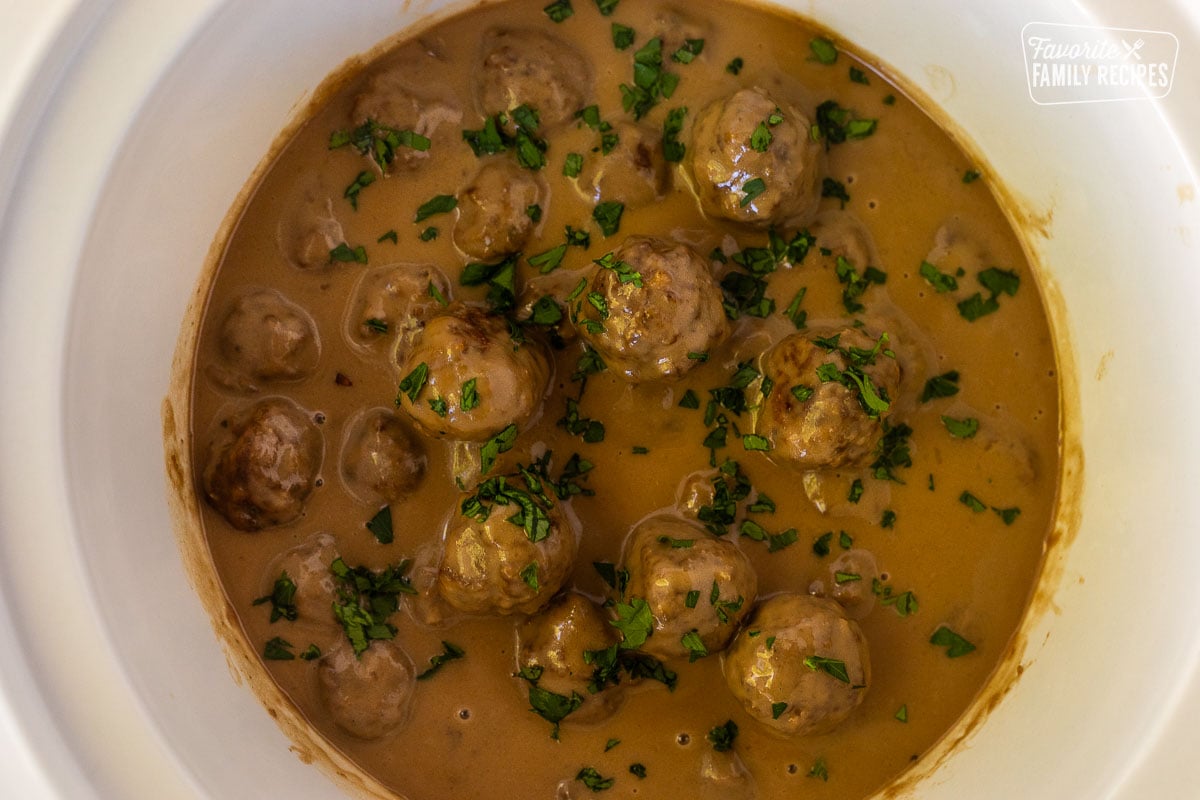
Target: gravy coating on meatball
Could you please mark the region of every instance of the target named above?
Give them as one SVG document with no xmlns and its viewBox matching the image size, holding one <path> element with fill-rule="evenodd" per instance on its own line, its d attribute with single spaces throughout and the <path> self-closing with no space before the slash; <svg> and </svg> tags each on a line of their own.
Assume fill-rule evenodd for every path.
<svg viewBox="0 0 1200 800">
<path fill-rule="evenodd" d="M 572 569 L 577 546 L 576 533 L 557 503 L 546 506 L 537 498 L 501 477 L 490 479 L 480 486 L 477 494 L 464 496 L 452 516 L 445 535 L 436 582 L 437 592 L 447 604 L 459 611 L 474 614 L 532 614 L 548 604 L 567 579 Z"/>
<path fill-rule="evenodd" d="M 397 263 L 384 266 L 365 272 L 355 287 L 346 318 L 346 333 L 351 342 L 366 350 L 373 351 L 385 343 L 411 338 L 427 319 L 442 308 L 441 298 L 450 298 L 450 282 L 438 267 L 426 264 Z"/>
<path fill-rule="evenodd" d="M 363 501 L 373 503 L 397 503 L 419 485 L 425 473 L 427 461 L 423 446 L 399 417 L 387 408 L 374 408 L 357 415 L 350 425 L 341 453 L 342 476 L 348 488 Z"/>
<path fill-rule="evenodd" d="M 591 68 L 583 56 L 557 38 L 535 29 L 493 30 L 484 37 L 478 64 L 472 71 L 475 96 L 479 112 L 485 116 L 511 111 L 521 106 L 527 106 L 538 114 L 543 130 L 571 120 L 575 112 L 586 105 L 586 99 L 593 95 Z"/>
<path fill-rule="evenodd" d="M 457 219 L 453 234 L 455 245 L 468 256 L 487 261 L 515 253 L 523 248 L 535 229 L 535 223 L 529 211 L 532 206 L 542 206 L 545 202 L 546 190 L 540 177 L 509 159 L 493 158 L 484 162 L 470 183 L 460 194 Z"/>
<path fill-rule="evenodd" d="M 310 314 L 277 291 L 269 289 L 250 289 L 232 303 L 221 324 L 218 343 L 222 365 L 209 370 L 210 376 L 226 387 L 246 391 L 256 391 L 259 383 L 300 381 L 310 376 L 316 368 L 321 350 L 317 327 Z"/>
<path fill-rule="evenodd" d="M 316 270 L 333 266 L 332 251 L 345 241 L 345 232 L 333 209 L 333 191 L 320 182 L 309 182 L 300 192 L 296 199 L 288 205 L 280 217 L 277 225 L 276 238 L 279 249 L 286 261 L 296 268 L 304 270 Z"/>
<path fill-rule="evenodd" d="M 443 313 L 430 319 L 399 366 L 403 377 L 397 402 L 421 429 L 432 437 L 463 441 L 484 441 L 511 425 L 524 426 L 539 410 L 549 382 L 549 363 L 538 345 L 529 341 L 519 343 L 513 339 L 508 320 L 472 306 L 452 305 Z"/>
<path fill-rule="evenodd" d="M 336 724 L 346 732 L 361 739 L 374 740 L 392 733 L 406 721 L 415 689 L 415 672 L 409 655 L 394 640 L 373 640 L 368 648 L 357 656 L 348 639 L 341 636 L 332 649 L 320 659 L 317 672 L 320 697 Z"/>
<path fill-rule="evenodd" d="M 726 539 L 715 538 L 701 527 L 674 516 L 654 516 L 638 524 L 631 533 L 625 547 L 623 563 L 628 573 L 625 595 L 630 606 L 638 599 L 645 601 L 652 619 L 652 632 L 639 649 L 661 658 L 697 657 L 721 651 L 733 637 L 742 618 L 748 614 L 757 594 L 757 576 L 748 558 L 737 545 Z"/>
<path fill-rule="evenodd" d="M 278 396 L 259 401 L 223 423 L 210 448 L 204 479 L 205 498 L 233 527 L 245 531 L 254 531 L 295 521 L 303 512 L 305 502 L 315 485 L 323 454 L 323 438 L 311 416 L 292 401 Z"/>
<path fill-rule="evenodd" d="M 627 209 L 648 205 L 664 197 L 671 187 L 672 175 L 669 166 L 663 156 L 662 132 L 643 125 L 623 121 L 613 124 L 612 135 L 616 136 L 616 143 L 611 151 L 599 158 L 588 158 L 580 174 L 578 185 L 580 192 L 595 204 L 603 201 L 620 201 Z"/>
<path fill-rule="evenodd" d="M 779 594 L 762 601 L 725 654 L 723 668 L 728 686 L 751 716 L 771 729 L 785 734 L 801 736 L 827 732 L 846 719 L 864 699 L 871 675 L 867 642 L 859 626 L 833 601 L 801 594 Z"/>
<path fill-rule="evenodd" d="M 589 688 L 594 679 L 596 667 L 585 654 L 605 650 L 618 643 L 619 636 L 601 607 L 586 596 L 574 591 L 569 591 L 556 598 L 549 606 L 520 624 L 517 629 L 518 648 L 517 655 L 517 670 L 541 669 L 537 684 L 542 689 L 568 697 L 578 694 L 584 701 L 567 719 L 573 722 L 591 722 L 607 717 L 619 706 L 622 692 L 618 686 L 592 693 Z"/>
<path fill-rule="evenodd" d="M 760 88 L 746 88 L 709 105 L 697 115 L 687 162 L 691 172 L 702 210 L 710 216 L 761 227 L 802 225 L 816 212 L 823 169 L 823 155 L 819 145 L 810 138 L 810 119 L 791 104 L 774 98 Z"/>
<path fill-rule="evenodd" d="M 572 308 L 580 335 L 598 352 L 608 368 L 634 383 L 678 378 L 693 368 L 726 339 L 731 329 L 724 310 L 722 294 L 705 259 L 686 245 L 652 237 L 631 236 L 616 250 L 597 261 L 586 288 Z"/>
<path fill-rule="evenodd" d="M 806 470 L 832 468 L 864 462 L 871 454 L 882 432 L 881 420 L 886 419 L 893 399 L 898 394 L 901 376 L 895 357 L 889 354 L 886 334 L 875 339 L 857 329 L 848 328 L 823 335 L 814 329 L 790 335 L 771 348 L 762 358 L 762 373 L 774 386 L 764 400 L 754 430 L 769 441 L 771 458 Z"/>
</svg>

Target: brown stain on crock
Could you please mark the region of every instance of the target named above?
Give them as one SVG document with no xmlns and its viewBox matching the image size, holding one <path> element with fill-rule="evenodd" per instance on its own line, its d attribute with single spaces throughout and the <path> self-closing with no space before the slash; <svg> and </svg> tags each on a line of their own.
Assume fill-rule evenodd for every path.
<svg viewBox="0 0 1200 800">
<path fill-rule="evenodd" d="M 201 527 L 197 478 L 190 469 L 192 431 L 176 421 L 189 419 L 195 370 L 194 357 L 199 326 L 227 240 L 267 169 L 309 117 L 368 63 L 403 39 L 408 38 L 469 7 L 493 4 L 494 0 L 456 3 L 383 40 L 368 51 L 345 60 L 310 93 L 303 94 L 291 108 L 292 115 L 244 185 L 215 234 L 182 325 L 174 357 L 169 388 L 162 406 L 168 503 L 185 570 L 208 615 L 236 683 L 248 686 L 292 743 L 290 749 L 302 763 L 314 765 L 344 790 L 369 800 L 397 800 L 397 795 L 360 770 L 344 753 L 315 732 L 297 706 L 260 667 L 257 654 L 220 583 Z M 993 177 L 986 181 L 1016 232 L 1035 273 L 1056 345 L 1056 367 L 1060 382 L 1060 465 L 1056 519 L 1047 536 L 1041 574 L 1023 621 L 982 691 L 954 727 L 925 754 L 915 756 L 912 768 L 871 796 L 877 800 L 917 796 L 914 792 L 967 743 L 1037 658 L 1030 655 L 1029 636 L 1040 619 L 1059 612 L 1052 599 L 1064 583 L 1065 555 L 1079 528 L 1084 468 L 1077 373 L 1068 333 L 1066 304 L 1033 243 L 1033 238 L 1052 239 L 1054 198 L 1044 207 L 1018 197 Z M 850 44 L 807 14 L 772 7 L 775 14 L 798 17 L 883 74 L 939 125 L 986 176 L 996 175 L 973 143 L 924 91 L 881 59 Z M 934 89 L 948 101 L 958 90 L 952 71 L 930 64 L 925 71 Z M 420 0 L 405 0 L 403 10 L 424 5 Z M 1184 202 L 1184 186 L 1180 186 L 1180 203 Z"/>
<path fill-rule="evenodd" d="M 1109 365 L 1114 355 L 1114 351 L 1110 349 L 1102 355 L 1097 367 L 1095 374 L 1095 379 L 1097 382 L 1101 381 L 1106 377 Z"/>
</svg>

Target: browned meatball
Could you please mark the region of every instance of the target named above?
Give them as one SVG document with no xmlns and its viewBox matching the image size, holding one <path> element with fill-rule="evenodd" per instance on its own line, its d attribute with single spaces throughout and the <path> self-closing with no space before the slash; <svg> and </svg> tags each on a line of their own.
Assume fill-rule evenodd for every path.
<svg viewBox="0 0 1200 800">
<path fill-rule="evenodd" d="M 830 600 L 788 592 L 762 601 L 726 653 L 723 666 L 727 685 L 752 717 L 778 732 L 800 736 L 827 732 L 846 719 L 863 700 L 871 677 L 867 642 L 858 624 L 846 618 L 841 608 Z"/>
<path fill-rule="evenodd" d="M 338 556 L 335 536 L 328 533 L 318 533 L 281 554 L 266 571 L 262 596 L 272 595 L 279 580 L 283 574 L 295 586 L 291 604 L 294 608 L 295 622 L 334 626 L 336 622 L 331 610 L 337 596 L 334 578 L 329 567 Z"/>
<path fill-rule="evenodd" d="M 292 522 L 303 513 L 304 504 L 315 483 L 323 455 L 323 438 L 309 415 L 289 399 L 275 397 L 262 400 L 225 422 L 212 444 L 204 477 L 205 492 L 209 503 L 237 529 L 251 531 Z"/>
<path fill-rule="evenodd" d="M 472 72 L 478 109 L 484 115 L 506 112 L 524 104 L 538 113 L 542 130 L 570 120 L 592 94 L 592 79 L 590 65 L 581 54 L 556 38 L 536 30 L 491 31 L 483 40 L 479 65 Z"/>
<path fill-rule="evenodd" d="M 284 212 L 279 221 L 277 231 L 277 242 L 282 254 L 291 265 L 300 269 L 313 270 L 328 267 L 334 264 L 330 252 L 345 241 L 345 235 L 342 225 L 334 214 L 331 193 L 323 186 L 313 185 L 305 188 Z"/>
<path fill-rule="evenodd" d="M 397 502 L 418 486 L 425 472 L 427 460 L 422 446 L 396 414 L 385 408 L 376 408 L 364 412 L 354 420 L 349 429 L 341 454 L 342 475 L 347 485 L 355 495 L 367 502 Z"/>
<path fill-rule="evenodd" d="M 834 332 L 804 331 L 786 337 L 763 356 L 762 372 L 774 385 L 764 402 L 754 430 L 769 441 L 771 458 L 805 469 L 834 468 L 863 462 L 871 454 L 881 432 L 881 420 L 887 417 L 891 399 L 897 397 L 901 375 L 895 358 L 888 355 L 886 342 L 875 352 L 879 341 L 854 328 Z M 867 387 L 860 389 L 854 378 L 824 380 L 834 372 L 844 376 L 848 369 Z M 883 404 L 870 411 L 865 405 L 872 394 Z"/>
<path fill-rule="evenodd" d="M 318 681 L 321 698 L 336 724 L 348 733 L 362 739 L 378 739 L 392 733 L 407 720 L 415 687 L 415 674 L 411 659 L 398 644 L 391 640 L 375 640 L 357 657 L 347 638 L 341 637 L 336 645 L 320 659 L 318 670 Z"/>
<path fill-rule="evenodd" d="M 629 575 L 626 587 L 626 603 L 638 597 L 647 603 L 653 622 L 652 633 L 640 649 L 661 658 L 694 657 L 723 650 L 732 638 L 741 619 L 749 612 L 757 594 L 757 576 L 749 560 L 737 545 L 725 539 L 715 538 L 700 527 L 676 517 L 660 516 L 644 520 L 631 533 L 624 552 L 624 566 Z"/>
<path fill-rule="evenodd" d="M 568 719 L 577 722 L 595 721 L 611 714 L 619 704 L 621 692 L 616 686 L 597 693 L 589 692 L 588 687 L 593 679 L 595 668 L 585 656 L 585 652 L 605 650 L 618 642 L 619 636 L 606 615 L 597 604 L 585 596 L 575 592 L 567 592 L 556 599 L 551 605 L 518 626 L 518 669 L 539 667 L 543 670 L 537 684 L 540 688 L 568 697 L 575 693 L 584 698 L 583 704 Z"/>
<path fill-rule="evenodd" d="M 512 424 L 525 425 L 539 410 L 548 385 L 549 369 L 544 353 L 532 341 L 520 344 L 513 339 L 507 320 L 474 307 L 454 305 L 428 322 L 401 363 L 402 389 L 398 401 L 420 428 L 433 437 L 465 441 L 484 441 Z"/>
<path fill-rule="evenodd" d="M 233 302 L 221 324 L 218 343 L 222 364 L 217 378 L 226 385 L 255 391 L 257 382 L 282 382 L 303 380 L 314 372 L 320 355 L 320 342 L 315 322 L 306 311 L 276 291 L 267 289 L 253 289 L 244 293 Z"/>
<path fill-rule="evenodd" d="M 415 76 L 420 74 L 402 60 L 398 65 L 388 70 L 376 73 L 368 82 L 363 93 L 356 98 L 352 114 L 355 125 L 370 121 L 401 131 L 412 131 L 433 141 L 441 131 L 457 134 L 462 118 L 462 110 L 451 94 L 430 85 L 418 85 Z M 397 148 L 392 168 L 397 166 L 414 167 L 427 160 L 434 147 L 424 150 L 408 147 Z M 422 53 L 417 58 L 429 58 L 428 54 Z"/>
<path fill-rule="evenodd" d="M 573 308 L 580 334 L 598 352 L 609 368 L 634 383 L 681 377 L 707 357 L 707 353 L 725 340 L 731 330 L 722 305 L 722 295 L 704 258 L 685 245 L 651 237 L 633 236 L 598 263 L 589 280 L 588 290 L 579 297 Z"/>
<path fill-rule="evenodd" d="M 488 481 L 485 485 L 501 491 L 486 503 L 471 505 L 472 496 L 464 497 L 449 524 L 445 537 L 436 583 L 439 594 L 448 604 L 459 611 L 478 614 L 531 614 L 548 604 L 570 573 L 577 547 L 576 536 L 557 505 L 545 509 L 531 496 L 504 483 L 504 477 Z M 544 515 L 540 527 L 531 519 L 522 518 L 524 524 L 514 521 L 515 515 L 532 513 L 522 509 L 524 504 L 532 504 Z"/>
<path fill-rule="evenodd" d="M 469 256 L 486 262 L 521 250 L 534 230 L 535 224 L 529 212 L 530 206 L 544 204 L 545 189 L 538 175 L 506 159 L 489 159 L 482 165 L 470 184 L 461 194 L 459 200 L 459 215 L 454 228 L 454 243 Z"/>
<path fill-rule="evenodd" d="M 762 227 L 802 224 L 815 213 L 819 200 L 819 186 L 823 169 L 821 148 L 810 137 L 810 120 L 794 106 L 772 97 L 760 88 L 746 88 L 709 105 L 696 118 L 688 160 L 702 209 L 708 215 Z"/>
<path fill-rule="evenodd" d="M 617 143 L 609 153 L 592 157 L 587 160 L 579 178 L 579 189 L 591 202 L 612 201 L 623 202 L 627 208 L 647 205 L 664 197 L 671 187 L 671 173 L 662 153 L 662 131 L 627 122 L 617 122 L 611 132 L 618 137 Z"/>
<path fill-rule="evenodd" d="M 371 348 L 399 337 L 411 337 L 428 317 L 440 310 L 441 304 L 437 295 L 448 299 L 450 291 L 449 280 L 436 266 L 400 263 L 388 265 L 364 273 L 354 292 L 346 320 L 347 333 L 351 341 L 363 347 Z"/>
</svg>

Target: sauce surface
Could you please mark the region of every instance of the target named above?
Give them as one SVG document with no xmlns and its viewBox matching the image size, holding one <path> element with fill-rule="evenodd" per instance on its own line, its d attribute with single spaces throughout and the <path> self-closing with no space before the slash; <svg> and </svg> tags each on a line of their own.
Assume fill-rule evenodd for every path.
<svg viewBox="0 0 1200 800">
<path fill-rule="evenodd" d="M 1059 452 L 1058 384 L 1052 340 L 1031 269 L 985 181 L 945 133 L 881 75 L 795 18 L 725 2 L 617 4 L 609 17 L 583 1 L 559 22 L 538 3 L 519 0 L 479 8 L 441 22 L 366 66 L 325 103 L 282 150 L 245 206 L 213 279 L 196 352 L 191 425 L 197 494 L 206 496 L 214 446 L 264 397 L 293 404 L 319 434 L 314 479 L 299 516 L 252 532 L 201 501 L 202 527 L 222 587 L 264 669 L 319 733 L 376 779 L 403 797 L 591 797 L 590 781 L 613 778 L 603 797 L 865 797 L 908 768 L 953 725 L 990 676 L 1026 609 L 1054 513 Z M 531 710 L 531 681 L 518 675 L 518 632 L 526 613 L 467 615 L 446 607 L 435 588 L 443 541 L 478 482 L 534 464 L 548 453 L 548 475 L 557 480 L 574 454 L 593 466 L 572 480 L 584 492 L 556 502 L 578 547 L 564 585 L 598 602 L 620 598 L 602 565 L 621 567 L 626 538 L 641 521 L 660 515 L 694 521 L 716 487 L 752 486 L 723 528 L 758 576 L 755 602 L 782 592 L 840 597 L 870 646 L 870 679 L 858 706 L 829 732 L 785 737 L 751 716 L 727 686 L 721 653 L 662 659 L 675 683 L 624 680 L 610 713 L 568 715 L 558 727 Z M 549 355 L 549 388 L 508 448 L 480 475 L 481 445 L 432 436 L 413 419 L 438 396 L 403 397 L 414 342 L 445 302 L 487 310 L 495 285 L 463 285 L 479 264 L 505 264 L 504 242 L 490 247 L 469 234 L 472 189 L 537 209 L 518 238 L 513 319 L 528 319 L 540 297 L 553 296 L 565 318 L 555 326 L 524 325 L 524 335 Z M 709 351 L 690 353 L 686 374 L 631 383 L 613 368 L 582 375 L 587 293 L 570 296 L 602 259 L 639 235 L 689 246 L 722 286 L 729 335 Z M 884 332 L 902 377 L 864 457 L 819 470 L 783 463 L 755 440 L 766 351 L 791 335 L 855 330 L 857 321 L 873 342 Z M 846 114 L 817 132 L 819 209 L 768 227 L 705 214 L 691 160 L 662 157 L 664 123 L 683 119 L 668 139 L 691 149 L 704 108 L 751 88 L 814 122 L 826 100 Z M 320 669 L 345 642 L 346 628 L 323 610 L 272 620 L 270 596 L 294 548 L 376 571 L 412 559 L 406 573 L 416 594 L 401 593 L 389 640 L 414 673 L 442 665 L 412 687 L 398 721 L 375 739 L 350 732 L 331 706 Z M 531 140 L 546 162 L 536 171 L 520 165 L 521 139 L 505 131 L 506 150 L 478 156 L 464 137 L 501 111 L 478 86 L 480 66 L 498 36 L 517 31 L 526 48 L 565 42 L 568 78 L 586 88 L 561 123 L 543 106 Z M 365 492 L 345 466 L 367 415 L 400 421 L 420 467 L 394 503 Z M 427 151 L 400 144 L 386 170 L 347 142 L 365 117 L 390 110 L 429 141 Z M 679 83 L 636 116 L 625 103 L 637 55 Z M 284 356 L 238 339 L 231 308 L 260 330 L 263 306 L 276 327 L 294 332 Z M 391 319 L 365 299 L 397 263 L 410 282 L 396 291 L 418 310 Z M 769 236 L 810 242 L 756 277 L 745 265 L 770 250 Z M 731 274 L 762 278 L 761 297 L 738 297 Z M 386 506 L 394 538 L 386 544 L 366 525 Z M 738 727 L 731 749 L 714 746 L 711 732 L 731 721 Z M 616 230 L 596 206 L 623 202 Z M 748 407 L 710 406 L 734 389 Z M 908 452 L 879 450 L 889 431 Z M 501 165 L 490 185 L 476 173 L 487 164 Z M 657 68 L 646 45 L 662 44 Z"/>
</svg>

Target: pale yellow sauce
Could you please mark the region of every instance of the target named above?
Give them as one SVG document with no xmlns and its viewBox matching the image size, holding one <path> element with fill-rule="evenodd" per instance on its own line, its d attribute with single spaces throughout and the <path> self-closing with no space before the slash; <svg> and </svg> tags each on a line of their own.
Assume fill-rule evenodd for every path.
<svg viewBox="0 0 1200 800">
<path fill-rule="evenodd" d="M 887 783 L 925 753 L 966 709 L 1001 657 L 1028 603 L 1054 512 L 1059 452 L 1058 383 L 1050 334 L 1032 272 L 984 180 L 963 182 L 973 166 L 934 123 L 880 76 L 842 50 L 835 65 L 817 63 L 807 45 L 814 33 L 797 20 L 725 2 L 696 2 L 677 13 L 706 44 L 694 63 L 665 65 L 681 77 L 677 92 L 644 120 L 657 130 L 668 108 L 688 106 L 690 121 L 708 102 L 750 85 L 781 93 L 810 115 L 818 102 L 832 98 L 879 124 L 873 136 L 830 148 L 827 169 L 852 195 L 846 209 L 865 223 L 888 281 L 865 294 L 866 319 L 907 343 L 923 378 L 957 369 L 962 390 L 953 398 L 907 403 L 900 419 L 911 426 L 912 467 L 898 471 L 904 485 L 874 480 L 864 468 L 824 476 L 825 515 L 806 497 L 802 475 L 734 442 L 716 456 L 736 459 L 756 489 L 777 501 L 777 513 L 753 517 L 772 532 L 796 527 L 800 541 L 776 554 L 744 538 L 740 542 L 759 575 L 760 596 L 829 582 L 840 530 L 872 554 L 894 590 L 915 592 L 920 610 L 906 618 L 879 603 L 860 623 L 870 645 L 873 678 L 862 705 L 831 734 L 782 739 L 746 715 L 724 684 L 719 655 L 671 664 L 679 676 L 675 692 L 651 681 L 632 689 L 615 715 L 587 726 L 564 721 L 559 741 L 529 708 L 526 683 L 513 676 L 516 617 L 475 618 L 435 627 L 414 621 L 409 598 L 391 621 L 418 671 L 450 640 L 467 654 L 417 686 L 409 719 L 396 733 L 373 742 L 356 739 L 332 724 L 317 695 L 316 661 L 263 661 L 263 667 L 321 735 L 381 782 L 407 798 L 592 796 L 574 777 L 586 765 L 617 781 L 602 797 L 864 797 Z M 452 244 L 455 212 L 412 224 L 416 207 L 434 195 L 459 193 L 479 164 L 459 132 L 481 127 L 465 65 L 474 61 L 482 33 L 496 26 L 537 28 L 568 40 L 593 66 L 596 104 L 605 120 L 624 120 L 618 86 L 631 80 L 631 54 L 648 39 L 659 4 L 623 2 L 611 18 L 601 18 L 592 3 L 576 0 L 575 16 L 555 25 L 534 1 L 492 5 L 446 21 L 368 67 L 366 72 L 402 63 L 463 110 L 462 123 L 441 129 L 423 165 L 382 178 L 362 191 L 356 212 L 340 193 L 369 162 L 348 148 L 328 149 L 330 132 L 351 128 L 350 109 L 365 78 L 353 78 L 287 144 L 245 207 L 213 281 L 196 355 L 191 427 L 196 476 L 201 475 L 214 425 L 258 396 L 284 395 L 323 417 L 324 467 L 300 521 L 250 534 L 235 530 L 202 501 L 202 523 L 218 576 L 253 651 L 278 635 L 302 649 L 342 634 L 336 626 L 268 620 L 268 608 L 251 602 L 270 591 L 279 554 L 321 532 L 332 533 L 346 562 L 380 568 L 410 556 L 429 564 L 458 501 L 447 443 L 424 438 L 429 467 L 418 489 L 393 508 L 396 542 L 381 546 L 363 526 L 378 508 L 351 497 L 339 477 L 338 459 L 347 421 L 362 409 L 392 406 L 400 376 L 385 347 L 369 352 L 351 345 L 345 333 L 346 305 L 363 270 L 398 261 L 437 265 L 449 278 L 454 299 L 480 300 L 481 293 L 458 286 L 458 272 L 469 261 Z M 596 464 L 583 483 L 596 494 L 571 502 L 582 530 L 572 585 L 599 599 L 606 591 L 591 562 L 616 562 L 630 526 L 654 511 L 674 509 L 685 477 L 710 468 L 702 416 L 709 389 L 727 384 L 734 366 L 793 328 L 785 319 L 752 337 L 757 321 L 741 321 L 726 344 L 680 382 L 632 386 L 608 372 L 589 378 L 580 411 L 607 425 L 603 443 L 587 445 L 555 424 L 579 386 L 570 381 L 580 343 L 558 353 L 553 389 L 538 420 L 493 470 L 494 475 L 531 460 L 531 447 L 552 449 L 556 473 L 572 452 Z M 718 245 L 762 246 L 764 233 L 701 217 L 684 168 L 672 165 L 673 189 L 658 203 L 626 209 L 617 235 L 606 239 L 591 221 L 592 206 L 560 172 L 566 152 L 590 153 L 599 136 L 570 124 L 548 135 L 545 212 L 525 256 L 559 245 L 566 224 L 591 232 L 590 250 L 570 249 L 557 275 L 565 293 L 577 282 L 571 275 L 636 233 L 681 239 L 705 255 Z M 264 384 L 255 395 L 229 391 L 209 379 L 218 314 L 249 286 L 275 287 L 316 319 L 322 347 L 317 371 L 302 383 Z M 350 245 L 365 245 L 370 262 L 303 272 L 286 262 L 277 241 L 280 219 L 313 186 L 330 199 Z M 814 250 L 803 263 L 770 276 L 777 317 L 802 285 L 809 327 L 848 323 L 831 259 Z M 979 288 L 974 273 L 991 265 L 1018 272 L 1022 287 L 993 314 L 968 323 L 954 304 Z M 734 751 L 753 777 L 729 788 L 701 778 L 713 757 L 707 731 L 731 718 L 741 728 Z M 944 272 L 965 268 L 957 293 L 939 294 L 917 272 L 947 224 L 966 241 L 937 264 Z M 927 640 L 944 623 L 968 638 L 978 650 L 955 660 Z M 981 431 L 969 440 L 951 438 L 940 416 L 979 418 Z M 1021 509 L 1011 526 L 990 510 L 976 513 L 958 500 L 966 490 L 993 507 Z M 613 20 L 639 32 L 632 49 L 615 51 L 608 31 Z M 812 541 L 832 530 L 832 555 L 818 559 Z M 689 387 L 702 399 L 700 411 L 676 407 Z M 857 505 L 844 500 L 856 476 L 867 489 Z M 869 86 L 848 79 L 851 65 L 866 71 Z M 736 78 L 723 68 L 737 56 L 746 64 Z M 441 229 L 433 242 L 417 239 L 429 224 Z M 828 781 L 808 774 L 819 760 L 827 767 Z M 896 513 L 893 529 L 879 525 L 884 509 Z M 628 772 L 634 762 L 646 766 L 644 780 Z M 399 243 L 376 240 L 394 228 Z M 825 198 L 823 213 L 840 204 Z"/>
</svg>

